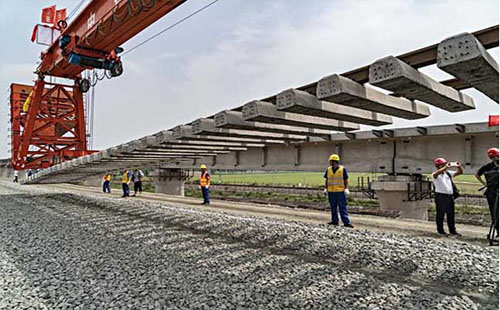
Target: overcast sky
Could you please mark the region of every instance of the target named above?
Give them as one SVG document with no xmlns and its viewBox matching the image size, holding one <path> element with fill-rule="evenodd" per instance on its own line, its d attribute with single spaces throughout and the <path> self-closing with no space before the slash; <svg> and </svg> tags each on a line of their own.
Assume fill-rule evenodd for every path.
<svg viewBox="0 0 500 310">
<path fill-rule="evenodd" d="M 340 73 L 369 64 L 377 59 L 390 55 L 396 55 L 439 42 L 449 36 L 464 32 L 472 32 L 498 23 L 498 0 L 427 0 L 369 0 L 365 1 L 329 0 L 220 0 L 217 4 L 129 54 L 123 56 L 124 74 L 118 78 L 101 82 L 96 86 L 94 142 L 93 149 L 102 149 L 138 138 L 227 109 L 276 94 L 285 89 L 309 83 L 333 73 Z M 42 47 L 32 44 L 29 40 L 33 26 L 40 20 L 41 8 L 55 3 L 70 10 L 80 1 L 0 0 L 0 96 L 4 99 L 0 106 L 0 157 L 9 157 L 10 151 L 7 147 L 8 125 L 8 89 L 11 82 L 31 83 L 35 77 L 33 73 Z M 476 100 L 477 110 L 453 114 L 432 108 L 432 116 L 424 120 L 410 121 L 395 119 L 395 127 L 485 121 L 489 114 L 498 114 L 498 105 L 480 93 L 472 90 L 466 90 Z M 125 50 L 210 2 L 210 0 L 190 0 L 124 45 Z M 450 77 L 443 72 L 430 67 L 422 70 L 439 80 Z M 498 61 L 498 48 L 489 51 Z"/>
</svg>

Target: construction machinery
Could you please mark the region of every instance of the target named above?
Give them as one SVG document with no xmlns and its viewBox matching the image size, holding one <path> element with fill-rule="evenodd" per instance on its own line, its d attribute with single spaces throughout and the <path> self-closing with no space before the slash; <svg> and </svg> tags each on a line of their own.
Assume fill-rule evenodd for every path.
<svg viewBox="0 0 500 310">
<path fill-rule="evenodd" d="M 54 26 L 39 25 L 35 29 L 32 40 L 36 37 L 38 31 L 48 28 L 51 33 L 49 47 L 40 54 L 41 61 L 35 72 L 37 76 L 34 86 L 16 84 L 12 84 L 10 97 L 11 109 L 11 165 L 16 170 L 47 168 L 61 162 L 93 153 L 87 146 L 83 97 L 92 85 L 91 80 L 83 75 L 85 70 L 103 70 L 108 79 L 119 76 L 123 73 L 123 65 L 119 55 L 124 50 L 120 46 L 187 0 L 91 0 L 69 24 L 65 16 L 65 11 L 55 11 L 55 6 L 44 9 L 41 20 Z M 52 81 L 56 79 L 70 82 L 56 83 Z"/>
</svg>

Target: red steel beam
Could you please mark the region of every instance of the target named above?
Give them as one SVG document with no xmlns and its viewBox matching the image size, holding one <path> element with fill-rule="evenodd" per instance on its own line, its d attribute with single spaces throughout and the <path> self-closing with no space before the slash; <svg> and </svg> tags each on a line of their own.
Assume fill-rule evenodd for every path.
<svg viewBox="0 0 500 310">
<path fill-rule="evenodd" d="M 108 53 L 121 45 L 165 15 L 185 2 L 185 0 L 92 0 L 63 32 L 62 35 L 73 35 L 79 38 L 78 46 L 93 51 Z M 59 40 L 56 40 L 42 56 L 42 61 L 37 70 L 40 74 L 74 79 L 85 69 L 80 66 L 69 64 L 63 54 L 62 50 L 59 46 Z M 142 6 L 141 10 L 137 9 Z"/>
</svg>

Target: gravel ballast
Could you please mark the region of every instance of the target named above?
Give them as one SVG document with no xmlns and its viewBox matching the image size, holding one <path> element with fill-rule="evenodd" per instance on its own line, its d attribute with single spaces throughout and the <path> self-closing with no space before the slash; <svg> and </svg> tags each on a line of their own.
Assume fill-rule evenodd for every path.
<svg viewBox="0 0 500 310">
<path fill-rule="evenodd" d="M 428 239 L 277 220 L 204 211 L 195 208 L 135 199 L 126 200 L 68 191 L 61 193 L 44 186 L 21 186 L 0 180 L 0 309 L 498 309 L 498 249 L 462 243 L 445 242 Z"/>
</svg>

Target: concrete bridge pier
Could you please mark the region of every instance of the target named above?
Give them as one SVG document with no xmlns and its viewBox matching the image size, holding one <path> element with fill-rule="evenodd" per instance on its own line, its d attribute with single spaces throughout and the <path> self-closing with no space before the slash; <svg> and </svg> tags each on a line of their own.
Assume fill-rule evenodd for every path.
<svg viewBox="0 0 500 310">
<path fill-rule="evenodd" d="M 8 167 L 0 167 L 0 177 L 3 178 L 10 178 L 14 179 L 14 170 L 12 168 Z"/>
<path fill-rule="evenodd" d="M 404 218 L 428 221 L 428 203 L 427 196 L 430 192 L 431 188 L 429 181 L 421 181 L 418 176 L 390 175 L 380 177 L 379 180 L 371 183 L 371 187 L 374 191 L 379 200 L 380 208 L 384 210 L 399 211 L 399 217 Z"/>
<path fill-rule="evenodd" d="M 77 184 L 85 185 L 86 186 L 102 188 L 103 184 L 103 180 L 104 172 L 103 175 L 99 175 L 91 177 L 86 179 L 81 182 L 77 182 Z"/>
<path fill-rule="evenodd" d="M 180 169 L 172 168 L 159 168 L 152 174 L 152 178 L 155 186 L 155 192 L 169 195 L 184 196 L 184 184 L 187 179 L 191 176 L 189 171 Z"/>
</svg>

